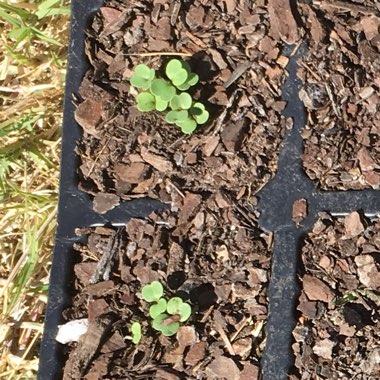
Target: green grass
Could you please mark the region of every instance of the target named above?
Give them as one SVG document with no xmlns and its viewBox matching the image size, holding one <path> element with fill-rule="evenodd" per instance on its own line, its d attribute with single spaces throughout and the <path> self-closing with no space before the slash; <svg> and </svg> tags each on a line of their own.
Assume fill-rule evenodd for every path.
<svg viewBox="0 0 380 380">
<path fill-rule="evenodd" d="M 54 239 L 56 220 L 59 162 L 60 130 L 62 115 L 62 104 L 69 19 L 69 0 L 21 1 L 0 1 L 0 179 L 0 251 L 0 379 L 35 379 L 38 367 L 38 350 L 43 328 L 43 319 L 46 306 L 51 256 Z"/>
</svg>

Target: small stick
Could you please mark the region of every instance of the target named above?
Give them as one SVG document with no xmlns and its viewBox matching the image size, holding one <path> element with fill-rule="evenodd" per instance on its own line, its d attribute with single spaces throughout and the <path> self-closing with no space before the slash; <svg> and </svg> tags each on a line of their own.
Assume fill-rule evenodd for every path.
<svg viewBox="0 0 380 380">
<path fill-rule="evenodd" d="M 325 86 L 326 90 L 332 105 L 333 110 L 335 114 L 335 115 L 339 117 L 340 115 L 336 106 L 334 98 L 331 90 L 329 85 L 326 82 Z"/>
<path fill-rule="evenodd" d="M 241 90 L 240 89 L 236 89 L 232 94 L 229 99 L 228 103 L 225 108 L 223 112 L 219 117 L 217 121 L 215 131 L 214 129 L 213 135 L 216 135 L 221 129 L 224 121 L 227 115 L 228 111 L 232 106 L 239 92 L 241 92 Z"/>
<path fill-rule="evenodd" d="M 222 339 L 225 344 L 226 347 L 230 355 L 235 356 L 233 355 L 237 355 L 236 354 L 226 334 L 222 328 L 217 324 L 216 329 L 217 333 L 218 332 Z"/>
<path fill-rule="evenodd" d="M 108 145 L 111 139 L 111 136 L 106 142 L 105 144 L 101 149 L 97 156 L 93 162 L 93 163 L 87 175 L 87 177 L 90 177 L 95 167 L 95 166 L 99 159 L 101 155 L 105 149 Z"/>
<path fill-rule="evenodd" d="M 245 317 L 244 320 L 244 321 L 235 332 L 230 338 L 230 339 L 232 342 L 237 338 L 240 333 L 245 327 L 249 321 L 249 319 Z"/>
</svg>

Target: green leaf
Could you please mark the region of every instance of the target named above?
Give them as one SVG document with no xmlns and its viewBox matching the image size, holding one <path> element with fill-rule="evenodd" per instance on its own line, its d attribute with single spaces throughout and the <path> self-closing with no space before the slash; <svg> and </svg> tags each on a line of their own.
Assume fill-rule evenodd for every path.
<svg viewBox="0 0 380 380">
<path fill-rule="evenodd" d="M 154 319 L 159 315 L 165 313 L 167 305 L 167 303 L 165 299 L 164 298 L 160 298 L 158 302 L 149 307 L 149 313 L 152 319 Z"/>
<path fill-rule="evenodd" d="M 162 100 L 158 95 L 156 98 L 155 96 L 155 100 L 156 104 L 155 107 L 157 111 L 161 111 L 161 112 L 166 110 L 168 106 L 169 102 L 167 101 Z"/>
<path fill-rule="evenodd" d="M 140 341 L 142 337 L 141 324 L 138 322 L 133 322 L 132 326 L 131 327 L 132 342 L 137 345 Z"/>
<path fill-rule="evenodd" d="M 184 67 L 183 63 L 184 62 L 177 59 L 174 59 L 170 60 L 166 67 L 166 74 L 168 77 L 176 87 L 186 82 L 188 78 L 189 74 L 189 71 Z"/>
<path fill-rule="evenodd" d="M 175 335 L 177 331 L 180 326 L 179 322 L 167 323 L 166 319 L 170 317 L 168 314 L 161 314 L 155 318 L 152 323 L 152 327 L 156 330 L 161 332 L 162 334 L 166 336 L 170 336 Z"/>
<path fill-rule="evenodd" d="M 36 16 L 40 19 L 46 17 L 55 15 L 68 14 L 70 13 L 70 9 L 67 7 L 63 7 L 59 4 L 62 0 L 46 0 L 39 4 L 38 9 L 35 13 Z"/>
<path fill-rule="evenodd" d="M 176 94 L 176 91 L 174 87 L 167 81 L 163 79 L 154 79 L 151 84 L 150 89 L 152 93 L 156 96 L 161 98 L 164 101 L 170 101 L 172 97 Z"/>
<path fill-rule="evenodd" d="M 22 22 L 17 19 L 16 17 L 12 16 L 6 12 L 0 9 L 0 17 L 9 23 L 15 28 L 21 28 L 22 26 Z M 2 3 L 1 5 L 0 3 L 0 7 L 3 7 Z"/>
<path fill-rule="evenodd" d="M 142 112 L 146 112 L 151 111 L 155 109 L 156 105 L 155 97 L 151 94 L 147 92 L 143 92 L 139 94 L 138 94 L 136 98 L 137 104 L 137 109 Z"/>
<path fill-rule="evenodd" d="M 209 113 L 205 108 L 205 107 L 202 103 L 198 102 L 197 102 L 193 104 L 194 105 L 190 108 L 189 113 L 191 114 L 198 124 L 202 124 L 206 123 L 209 118 Z"/>
<path fill-rule="evenodd" d="M 29 18 L 33 16 L 32 13 L 29 12 L 24 9 L 13 6 L 9 4 L 3 3 L 5 2 L 0 2 L 0 8 L 1 8 L 11 13 L 13 13 L 20 17 L 21 19 L 25 21 L 29 19 Z"/>
<path fill-rule="evenodd" d="M 166 121 L 171 124 L 184 121 L 188 118 L 188 111 L 184 110 L 174 111 L 175 110 L 168 112 L 166 116 Z"/>
<path fill-rule="evenodd" d="M 180 95 L 176 95 L 171 99 L 170 104 L 171 108 L 174 110 L 184 109 L 185 110 L 190 109 L 190 108 L 192 104 L 192 97 L 187 93 L 181 93 Z"/>
<path fill-rule="evenodd" d="M 41 40 L 49 43 L 53 45 L 62 46 L 63 46 L 60 42 L 53 38 L 48 36 L 40 31 L 36 28 L 35 27 L 31 27 L 31 29 L 36 37 L 37 37 Z"/>
<path fill-rule="evenodd" d="M 16 46 L 21 42 L 27 38 L 31 36 L 32 32 L 30 27 L 23 27 L 15 29 L 14 30 L 8 33 L 8 37 L 16 41 Z"/>
<path fill-rule="evenodd" d="M 187 90 L 191 87 L 198 83 L 199 79 L 199 77 L 198 75 L 194 73 L 190 73 L 187 80 L 182 84 L 177 86 L 178 89 L 182 91 L 186 91 Z"/>
<path fill-rule="evenodd" d="M 140 64 L 138 65 L 137 65 L 133 74 L 131 78 L 130 79 L 131 84 L 135 87 L 138 88 L 145 90 L 149 89 L 155 76 L 155 70 L 148 67 L 148 66 L 144 64 Z"/>
<path fill-rule="evenodd" d="M 145 301 L 150 302 L 158 302 L 162 296 L 163 294 L 163 288 L 162 284 L 158 281 L 154 281 L 149 284 L 145 285 L 142 289 L 142 296 Z"/>
<path fill-rule="evenodd" d="M 180 297 L 173 297 L 168 301 L 167 306 L 167 312 L 170 314 L 175 315 L 179 315 L 180 317 L 180 322 L 184 322 L 185 321 L 190 317 L 191 313 L 191 306 L 183 301 Z"/>
<path fill-rule="evenodd" d="M 197 122 L 192 118 L 189 118 L 184 121 L 180 122 L 176 122 L 176 125 L 179 126 L 184 134 L 190 134 L 195 130 L 197 126 Z"/>
</svg>

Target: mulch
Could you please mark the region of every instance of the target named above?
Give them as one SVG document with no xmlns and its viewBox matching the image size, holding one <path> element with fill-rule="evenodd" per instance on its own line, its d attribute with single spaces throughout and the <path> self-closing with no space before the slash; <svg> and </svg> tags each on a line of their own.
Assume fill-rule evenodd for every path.
<svg viewBox="0 0 380 380">
<path fill-rule="evenodd" d="M 324 189 L 360 189 L 367 188 L 380 189 L 380 100 L 379 96 L 380 78 L 380 36 L 379 32 L 380 20 L 380 5 L 370 0 L 356 1 L 316 1 L 311 4 L 302 4 L 299 9 L 310 38 L 310 49 L 300 62 L 299 76 L 306 82 L 300 94 L 307 110 L 308 124 L 303 132 L 304 144 L 303 165 L 309 177 L 317 181 L 319 186 Z"/>
<path fill-rule="evenodd" d="M 300 315 L 298 324 L 293 333 L 296 342 L 293 347 L 296 356 L 295 365 L 299 369 L 300 379 L 376 379 L 380 377 L 380 311 L 380 270 L 379 265 L 380 253 L 380 223 L 376 221 L 372 222 L 356 211 L 343 218 L 334 219 L 327 213 L 322 214 L 305 241 L 301 256 L 302 263 L 299 276 L 302 290 L 298 306 Z"/>
<path fill-rule="evenodd" d="M 221 206 L 221 200 L 214 196 L 204 201 L 190 193 L 185 196 L 191 204 L 191 209 L 185 204 L 175 216 L 169 212 L 162 215 L 152 214 L 148 220 L 131 219 L 125 227 L 116 228 L 98 227 L 78 230 L 78 234 L 86 236 L 87 242 L 75 246 L 77 264 L 73 267 L 76 276 L 73 306 L 65 311 L 65 320 L 89 319 L 89 332 L 80 338 L 78 343 L 71 344 L 71 351 L 64 370 L 64 379 L 99 379 L 103 376 L 114 379 L 196 379 L 200 376 L 205 379 L 215 379 L 224 377 L 227 370 L 231 379 L 258 379 L 260 357 L 263 349 L 264 328 L 267 312 L 266 292 L 270 265 L 270 253 L 271 237 L 263 234 L 258 237 L 254 219 L 250 228 L 244 228 L 227 203 Z M 160 281 L 170 296 L 178 295 L 191 303 L 193 313 L 189 321 L 181 327 L 174 339 L 162 336 L 150 326 L 148 309 L 149 305 L 141 299 L 141 286 L 155 280 Z M 143 340 L 137 346 L 122 337 L 130 335 L 131 321 L 139 321 L 143 327 Z"/>
<path fill-rule="evenodd" d="M 87 42 L 87 55 L 93 67 L 86 75 L 80 89 L 81 102 L 76 110 L 76 119 L 85 132 L 77 148 L 80 159 L 80 188 L 96 198 L 105 193 L 113 195 L 109 208 L 121 200 L 148 196 L 169 202 L 174 188 L 196 192 L 224 189 L 236 195 L 250 197 L 274 175 L 279 146 L 286 127 L 290 123 L 280 114 L 287 104 L 281 100 L 281 85 L 285 77 L 284 67 L 289 60 L 280 53 L 282 43 L 267 35 L 270 29 L 268 10 L 263 6 L 229 0 L 220 4 L 210 1 L 197 1 L 182 4 L 157 1 L 130 2 L 108 1 L 95 18 Z M 179 52 L 192 56 L 188 60 L 194 72 L 200 76 L 200 82 L 192 95 L 204 103 L 211 114 L 211 121 L 191 136 L 184 136 L 177 127 L 166 124 L 160 114 L 138 112 L 135 107 L 135 99 L 128 81 L 136 65 L 142 63 L 159 70 L 171 57 L 159 54 L 163 52 Z M 107 206 L 97 205 L 94 209 L 105 213 Z"/>
</svg>

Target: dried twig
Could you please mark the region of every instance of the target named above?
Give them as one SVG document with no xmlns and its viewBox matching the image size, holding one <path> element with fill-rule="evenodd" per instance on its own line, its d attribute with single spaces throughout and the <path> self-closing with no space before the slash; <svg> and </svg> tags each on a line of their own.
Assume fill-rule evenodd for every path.
<svg viewBox="0 0 380 380">
<path fill-rule="evenodd" d="M 216 135 L 221 129 L 228 112 L 234 103 L 237 96 L 241 91 L 240 89 L 236 89 L 232 94 L 229 99 L 228 103 L 224 109 L 224 110 L 217 120 L 215 129 L 214 130 L 213 135 Z"/>
</svg>

